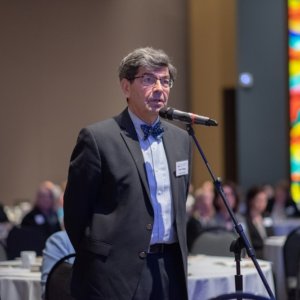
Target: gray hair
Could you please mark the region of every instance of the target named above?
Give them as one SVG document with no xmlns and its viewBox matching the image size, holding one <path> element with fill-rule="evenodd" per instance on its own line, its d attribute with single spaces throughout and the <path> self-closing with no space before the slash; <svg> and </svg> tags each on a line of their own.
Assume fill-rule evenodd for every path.
<svg viewBox="0 0 300 300">
<path fill-rule="evenodd" d="M 140 48 L 136 49 L 123 58 L 119 66 L 119 79 L 121 80 L 125 78 L 130 81 L 133 81 L 140 67 L 144 67 L 148 69 L 153 70 L 158 69 L 162 67 L 168 67 L 170 76 L 172 80 L 175 80 L 176 75 L 177 71 L 175 67 L 171 63 L 170 59 L 166 53 L 162 50 L 158 49 L 154 49 L 150 47 Z"/>
</svg>

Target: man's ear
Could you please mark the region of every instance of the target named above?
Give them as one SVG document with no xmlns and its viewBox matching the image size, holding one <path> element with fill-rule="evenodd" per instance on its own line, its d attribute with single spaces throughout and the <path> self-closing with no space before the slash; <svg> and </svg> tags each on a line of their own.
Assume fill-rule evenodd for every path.
<svg viewBox="0 0 300 300">
<path fill-rule="evenodd" d="M 130 94 L 130 91 L 131 85 L 130 81 L 124 78 L 120 81 L 121 88 L 126 98 L 129 98 Z"/>
</svg>

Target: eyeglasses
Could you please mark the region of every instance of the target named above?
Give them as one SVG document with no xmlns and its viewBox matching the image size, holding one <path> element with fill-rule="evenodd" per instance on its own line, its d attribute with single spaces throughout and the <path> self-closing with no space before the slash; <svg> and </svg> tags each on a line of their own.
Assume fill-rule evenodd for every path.
<svg viewBox="0 0 300 300">
<path fill-rule="evenodd" d="M 142 85 L 149 87 L 150 87 L 154 86 L 157 82 L 157 80 L 159 80 L 162 87 L 165 88 L 172 88 L 174 82 L 171 78 L 167 77 L 158 78 L 152 74 L 142 74 L 144 75 L 134 77 L 133 79 L 136 79 L 141 78 L 142 80 Z"/>
</svg>

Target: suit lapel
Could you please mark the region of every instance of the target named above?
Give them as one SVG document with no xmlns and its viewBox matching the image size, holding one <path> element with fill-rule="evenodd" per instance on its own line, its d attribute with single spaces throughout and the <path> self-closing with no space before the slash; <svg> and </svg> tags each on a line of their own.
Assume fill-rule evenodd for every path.
<svg viewBox="0 0 300 300">
<path fill-rule="evenodd" d="M 170 175 L 170 183 L 171 187 L 172 195 L 175 211 L 176 212 L 177 211 L 178 197 L 178 192 L 177 190 L 178 184 L 176 184 L 176 151 L 174 151 L 174 140 L 172 140 L 172 137 L 168 129 L 168 123 L 164 121 L 163 125 L 165 130 L 163 137 L 164 148 L 165 150 L 168 162 L 169 171 Z"/>
<path fill-rule="evenodd" d="M 119 124 L 121 128 L 121 135 L 135 163 L 141 179 L 142 183 L 144 186 L 148 196 L 150 202 L 150 193 L 147 178 L 146 172 L 144 164 L 144 160 L 143 156 L 138 139 L 134 126 L 131 120 L 127 109 L 125 109 L 120 115 L 115 118 Z"/>
</svg>

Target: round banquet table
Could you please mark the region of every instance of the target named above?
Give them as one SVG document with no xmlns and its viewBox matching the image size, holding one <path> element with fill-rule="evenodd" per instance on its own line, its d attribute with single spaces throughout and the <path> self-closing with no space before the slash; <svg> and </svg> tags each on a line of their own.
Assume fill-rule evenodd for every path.
<svg viewBox="0 0 300 300">
<path fill-rule="evenodd" d="M 235 291 L 235 278 L 236 270 L 234 258 L 213 256 L 198 255 L 188 257 L 188 286 L 189 300 L 206 300 L 212 297 L 215 297 L 221 294 L 233 292 Z M 244 259 L 241 263 L 241 273 L 243 276 L 243 291 L 269 297 L 268 294 L 254 266 L 252 261 L 248 259 Z M 274 284 L 271 266 L 270 262 L 258 260 L 258 261 L 271 289 L 274 294 Z"/>
<path fill-rule="evenodd" d="M 190 300 L 205 300 L 223 293 L 235 292 L 235 283 L 234 276 L 236 272 L 234 258 L 200 255 L 188 257 L 188 291 Z M 21 268 L 19 261 L 6 261 L 0 263 L 0 296 L 1 300 L 41 300 L 41 288 L 40 283 L 41 273 L 36 269 L 32 270 Z M 253 265 L 252 261 L 246 259 L 241 262 L 241 272 L 243 276 L 243 281 L 244 291 L 266 296 L 268 295 L 262 282 Z M 274 291 L 274 283 L 270 263 L 265 261 L 259 261 L 259 263 L 272 291 Z"/>
<path fill-rule="evenodd" d="M 0 261 L 0 300 L 41 300 L 41 286 L 40 282 L 41 278 L 41 274 L 39 270 L 40 264 L 39 262 L 31 268 L 33 269 L 26 269 L 21 267 L 21 262 L 17 260 L 11 261 Z"/>
</svg>

